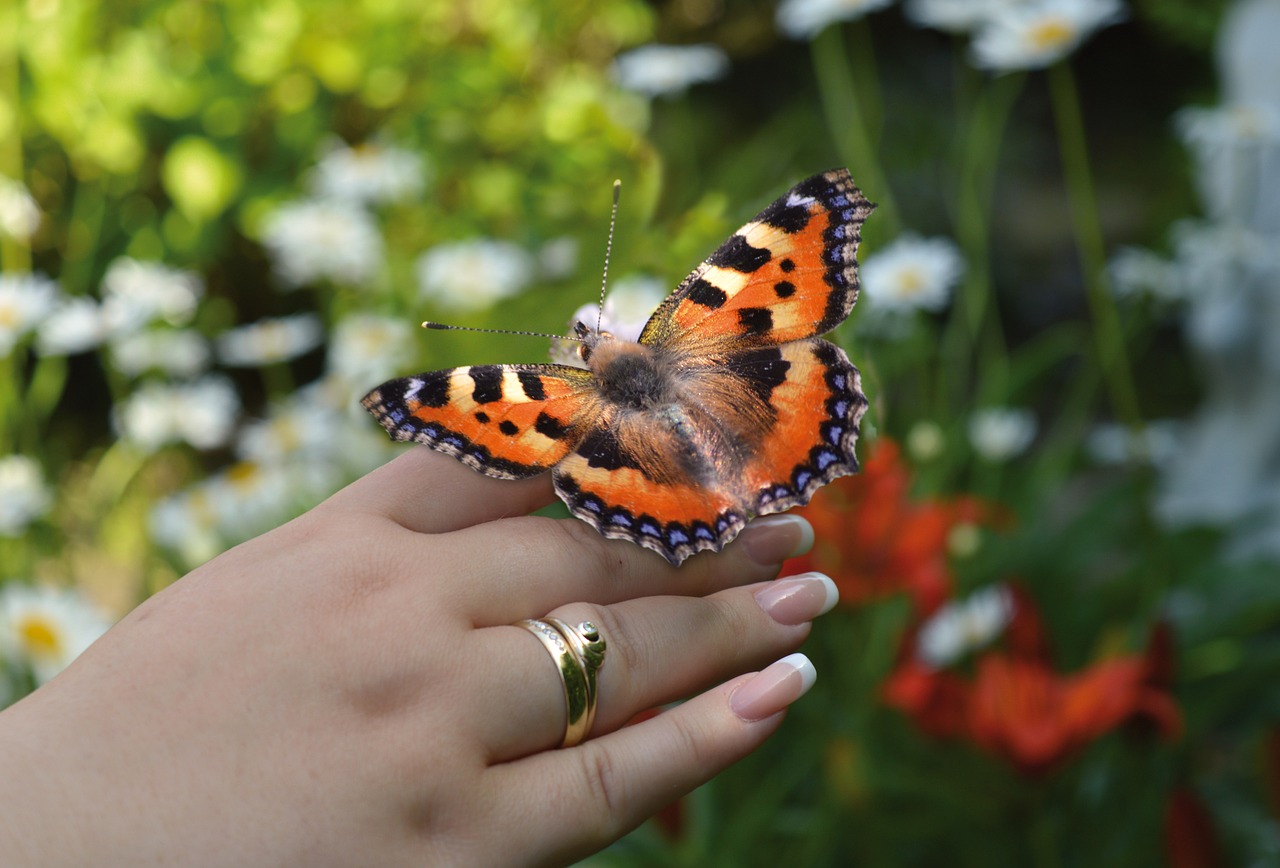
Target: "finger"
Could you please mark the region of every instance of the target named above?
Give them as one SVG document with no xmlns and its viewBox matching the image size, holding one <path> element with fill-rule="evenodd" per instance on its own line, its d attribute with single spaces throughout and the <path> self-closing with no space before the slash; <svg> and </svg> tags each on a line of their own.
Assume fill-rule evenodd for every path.
<svg viewBox="0 0 1280 868">
<path fill-rule="evenodd" d="M 833 607 L 839 596 L 832 580 L 819 574 L 806 574 L 774 582 L 727 590 L 706 598 L 650 597 L 603 607 L 575 604 L 553 614 L 572 625 L 591 620 L 607 643 L 604 662 L 598 673 L 597 716 L 590 737 L 615 730 L 642 711 L 683 698 L 797 649 L 809 633 L 809 622 Z M 534 635 L 521 628 L 505 627 L 479 631 L 476 635 L 486 646 L 476 652 L 477 659 L 508 661 L 499 684 L 474 699 L 476 706 L 468 717 L 478 721 L 477 734 L 490 749 L 493 761 L 503 761 L 560 745 L 567 721 L 564 687 L 555 661 Z M 507 714 L 498 713 L 491 707 L 495 697 L 502 697 Z"/>
<path fill-rule="evenodd" d="M 799 515 L 785 514 L 755 519 L 723 552 L 696 554 L 677 568 L 653 552 L 628 541 L 606 539 L 583 521 L 534 517 L 466 529 L 434 541 L 442 543 L 432 556 L 465 565 L 473 581 L 455 587 L 458 605 L 472 617 L 476 626 L 495 626 L 542 615 L 561 605 L 582 601 L 605 604 L 641 596 L 668 594 L 702 596 L 731 587 L 775 578 L 784 560 L 808 550 L 813 541 L 813 528 Z"/>
<path fill-rule="evenodd" d="M 522 480 L 503 480 L 487 477 L 452 458 L 423 446 L 417 446 L 353 483 L 332 499 L 341 507 L 385 516 L 409 529 L 423 533 L 442 533 L 510 516 L 524 516 L 552 502 L 554 495 L 549 474 Z"/>
<path fill-rule="evenodd" d="M 811 688 L 816 674 L 805 655 L 793 654 L 756 674 L 736 679 L 658 716 L 567 750 L 548 751 L 489 769 L 482 778 L 485 794 L 509 816 L 529 817 L 527 828 L 538 830 L 523 840 L 522 856 L 532 863 L 570 863 L 604 847 L 680 796 L 686 794 L 759 746 L 782 723 L 781 711 Z"/>
</svg>

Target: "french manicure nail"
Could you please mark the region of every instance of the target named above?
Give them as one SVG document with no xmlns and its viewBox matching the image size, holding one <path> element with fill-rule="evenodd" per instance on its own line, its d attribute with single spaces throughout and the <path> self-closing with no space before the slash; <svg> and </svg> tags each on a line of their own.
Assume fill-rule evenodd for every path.
<svg viewBox="0 0 1280 868">
<path fill-rule="evenodd" d="M 837 587 L 829 577 L 815 572 L 810 572 L 777 580 L 767 585 L 755 594 L 755 599 L 764 611 L 780 624 L 793 625 L 805 623 L 831 610 L 839 599 Z"/>
<path fill-rule="evenodd" d="M 804 695 L 816 681 L 816 671 L 809 659 L 803 653 L 795 653 L 779 660 L 741 684 L 734 690 L 729 699 L 730 707 L 739 718 L 749 722 L 758 721 L 777 713 Z"/>
<path fill-rule="evenodd" d="M 783 514 L 759 518 L 747 525 L 740 538 L 747 555 L 758 564 L 771 566 L 809 551 L 814 541 L 813 527 L 799 515 Z"/>
</svg>

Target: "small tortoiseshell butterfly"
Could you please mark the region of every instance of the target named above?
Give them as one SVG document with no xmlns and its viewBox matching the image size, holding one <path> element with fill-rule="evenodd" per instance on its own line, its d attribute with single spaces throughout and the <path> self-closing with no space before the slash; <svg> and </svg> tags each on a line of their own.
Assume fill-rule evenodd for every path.
<svg viewBox="0 0 1280 868">
<path fill-rule="evenodd" d="M 476 365 L 426 373 L 387 382 L 368 394 L 362 402 L 395 440 L 421 442 L 489 476 L 517 480 L 551 470 L 556 491 L 574 515 L 589 522 L 606 537 L 627 539 L 659 553 L 675 566 L 700 550 L 721 550 L 751 518 L 805 504 L 821 485 L 857 470 L 854 447 L 866 403 L 858 372 L 841 348 L 817 337 L 845 321 L 857 297 L 856 257 L 861 225 L 872 209 L 844 168 L 802 181 L 729 238 L 657 308 L 635 343 L 576 324 L 585 369 L 559 364 Z"/>
</svg>

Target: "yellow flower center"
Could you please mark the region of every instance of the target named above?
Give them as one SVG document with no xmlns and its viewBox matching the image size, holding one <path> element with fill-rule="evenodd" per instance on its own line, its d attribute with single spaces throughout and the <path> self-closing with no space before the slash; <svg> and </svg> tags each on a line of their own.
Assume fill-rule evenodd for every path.
<svg viewBox="0 0 1280 868">
<path fill-rule="evenodd" d="M 16 328 L 20 320 L 18 313 L 15 306 L 0 303 L 0 329 L 10 330 Z"/>
<path fill-rule="evenodd" d="M 1057 49 L 1069 43 L 1075 37 L 1075 30 L 1066 22 L 1060 19 L 1049 19 L 1041 22 L 1032 28 L 1029 34 L 1030 40 L 1036 48 L 1046 51 Z"/>
<path fill-rule="evenodd" d="M 34 659 L 55 659 L 61 655 L 63 642 L 56 625 L 38 613 L 30 614 L 18 624 L 17 631 L 22 645 L 27 655 Z"/>
<path fill-rule="evenodd" d="M 898 285 L 899 295 L 903 297 L 911 297 L 920 293 L 925 287 L 925 280 L 923 274 L 918 270 L 913 268 L 903 269 L 899 276 Z"/>
</svg>

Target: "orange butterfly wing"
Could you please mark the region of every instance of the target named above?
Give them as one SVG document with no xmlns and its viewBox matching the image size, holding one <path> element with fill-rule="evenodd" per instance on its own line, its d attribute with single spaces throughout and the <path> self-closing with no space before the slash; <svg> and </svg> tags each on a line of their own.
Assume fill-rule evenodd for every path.
<svg viewBox="0 0 1280 868">
<path fill-rule="evenodd" d="M 524 478 L 545 472 L 565 457 L 576 441 L 575 431 L 596 412 L 594 382 L 589 371 L 562 365 L 480 365 L 436 371 L 390 381 L 369 393 L 362 402 L 394 440 L 419 442 L 452 456 L 486 475 L 508 479 Z"/>
</svg>

